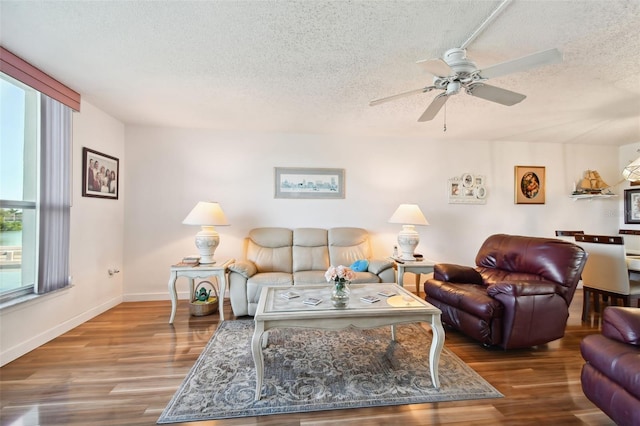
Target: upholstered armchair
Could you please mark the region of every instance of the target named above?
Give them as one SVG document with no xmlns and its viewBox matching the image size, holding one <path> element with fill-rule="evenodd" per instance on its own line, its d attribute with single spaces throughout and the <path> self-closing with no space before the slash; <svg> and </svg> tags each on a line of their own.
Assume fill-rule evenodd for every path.
<svg viewBox="0 0 640 426">
<path fill-rule="evenodd" d="M 425 300 L 442 310 L 442 322 L 487 346 L 497 345 L 505 349 L 530 347 L 555 340 L 563 336 L 569 314 L 569 307 L 587 258 L 585 251 L 577 245 L 557 239 L 496 234 L 489 237 L 482 245 L 476 257 L 476 267 L 447 264 L 435 264 L 433 278 L 424 282 Z"/>
<path fill-rule="evenodd" d="M 601 334 L 587 335 L 582 341 L 580 347 L 582 355 L 586 362 L 582 369 L 581 378 L 582 389 L 587 398 L 591 401 L 614 421 L 618 425 L 640 425 L 640 309 L 636 308 L 610 306 L 605 308 L 603 313 Z"/>
</svg>

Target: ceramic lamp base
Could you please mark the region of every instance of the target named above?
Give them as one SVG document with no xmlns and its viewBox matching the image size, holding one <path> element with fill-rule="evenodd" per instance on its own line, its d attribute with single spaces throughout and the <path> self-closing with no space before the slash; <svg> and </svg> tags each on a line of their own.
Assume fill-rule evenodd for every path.
<svg viewBox="0 0 640 426">
<path fill-rule="evenodd" d="M 219 235 L 213 226 L 202 226 L 202 230 L 196 234 L 195 240 L 195 244 L 198 250 L 200 257 L 200 264 L 215 264 L 213 257 L 216 249 L 219 244 Z"/>
<path fill-rule="evenodd" d="M 414 252 L 419 243 L 419 234 L 415 229 L 415 225 L 403 225 L 403 229 L 398 235 L 397 239 L 399 247 L 401 251 L 401 256 L 402 260 L 415 261 Z"/>
</svg>

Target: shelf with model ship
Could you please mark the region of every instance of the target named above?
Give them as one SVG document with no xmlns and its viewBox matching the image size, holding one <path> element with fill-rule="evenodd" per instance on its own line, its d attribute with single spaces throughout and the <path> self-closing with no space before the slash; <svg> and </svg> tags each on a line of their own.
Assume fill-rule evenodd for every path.
<svg viewBox="0 0 640 426">
<path fill-rule="evenodd" d="M 578 185 L 574 185 L 574 189 L 570 197 L 575 200 L 582 199 L 590 199 L 588 200 L 616 197 L 617 195 L 610 190 L 610 185 L 603 181 L 599 173 L 595 170 L 586 170 L 583 178 Z"/>
</svg>

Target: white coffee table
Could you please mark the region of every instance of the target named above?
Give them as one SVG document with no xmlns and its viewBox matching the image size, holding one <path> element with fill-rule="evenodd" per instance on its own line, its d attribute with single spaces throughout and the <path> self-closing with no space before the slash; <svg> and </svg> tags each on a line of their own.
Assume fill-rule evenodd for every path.
<svg viewBox="0 0 640 426">
<path fill-rule="evenodd" d="M 429 353 L 429 366 L 434 387 L 439 389 L 438 365 L 445 338 L 445 334 L 441 322 L 441 311 L 435 307 L 396 284 L 355 284 L 350 286 L 351 294 L 349 306 L 342 309 L 334 308 L 330 300 L 331 286 L 327 284 L 308 286 L 268 286 L 262 289 L 257 309 L 254 317 L 255 329 L 252 341 L 252 353 L 256 369 L 256 387 L 255 400 L 260 400 L 264 370 L 264 362 L 262 350 L 264 333 L 272 328 L 299 328 L 342 329 L 352 326 L 359 328 L 376 328 L 391 325 L 391 339 L 395 341 L 395 326 L 404 323 L 426 322 L 431 325 L 433 337 Z M 379 295 L 380 301 L 372 304 L 361 301 L 361 297 L 367 295 L 376 295 L 378 291 L 391 291 L 397 295 L 387 298 Z M 315 306 L 307 305 L 302 302 L 309 297 L 322 298 L 323 302 Z M 288 291 L 299 293 L 300 297 L 293 299 L 284 299 L 281 294 Z"/>
</svg>

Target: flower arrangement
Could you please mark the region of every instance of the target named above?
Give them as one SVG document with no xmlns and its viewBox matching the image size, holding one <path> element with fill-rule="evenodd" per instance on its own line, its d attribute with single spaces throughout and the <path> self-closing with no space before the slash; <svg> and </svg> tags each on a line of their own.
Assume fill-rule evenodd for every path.
<svg viewBox="0 0 640 426">
<path fill-rule="evenodd" d="M 355 278 L 355 273 L 349 268 L 342 265 L 335 267 L 332 264 L 326 272 L 325 275 L 327 282 L 332 282 L 332 280 L 335 284 L 342 283 L 348 283 Z"/>
<path fill-rule="evenodd" d="M 334 307 L 339 308 L 347 308 L 349 301 L 349 291 L 348 284 L 355 278 L 356 274 L 349 268 L 342 265 L 335 267 L 331 265 L 325 274 L 326 281 L 333 283 L 333 288 L 331 296 L 331 300 Z"/>
</svg>

